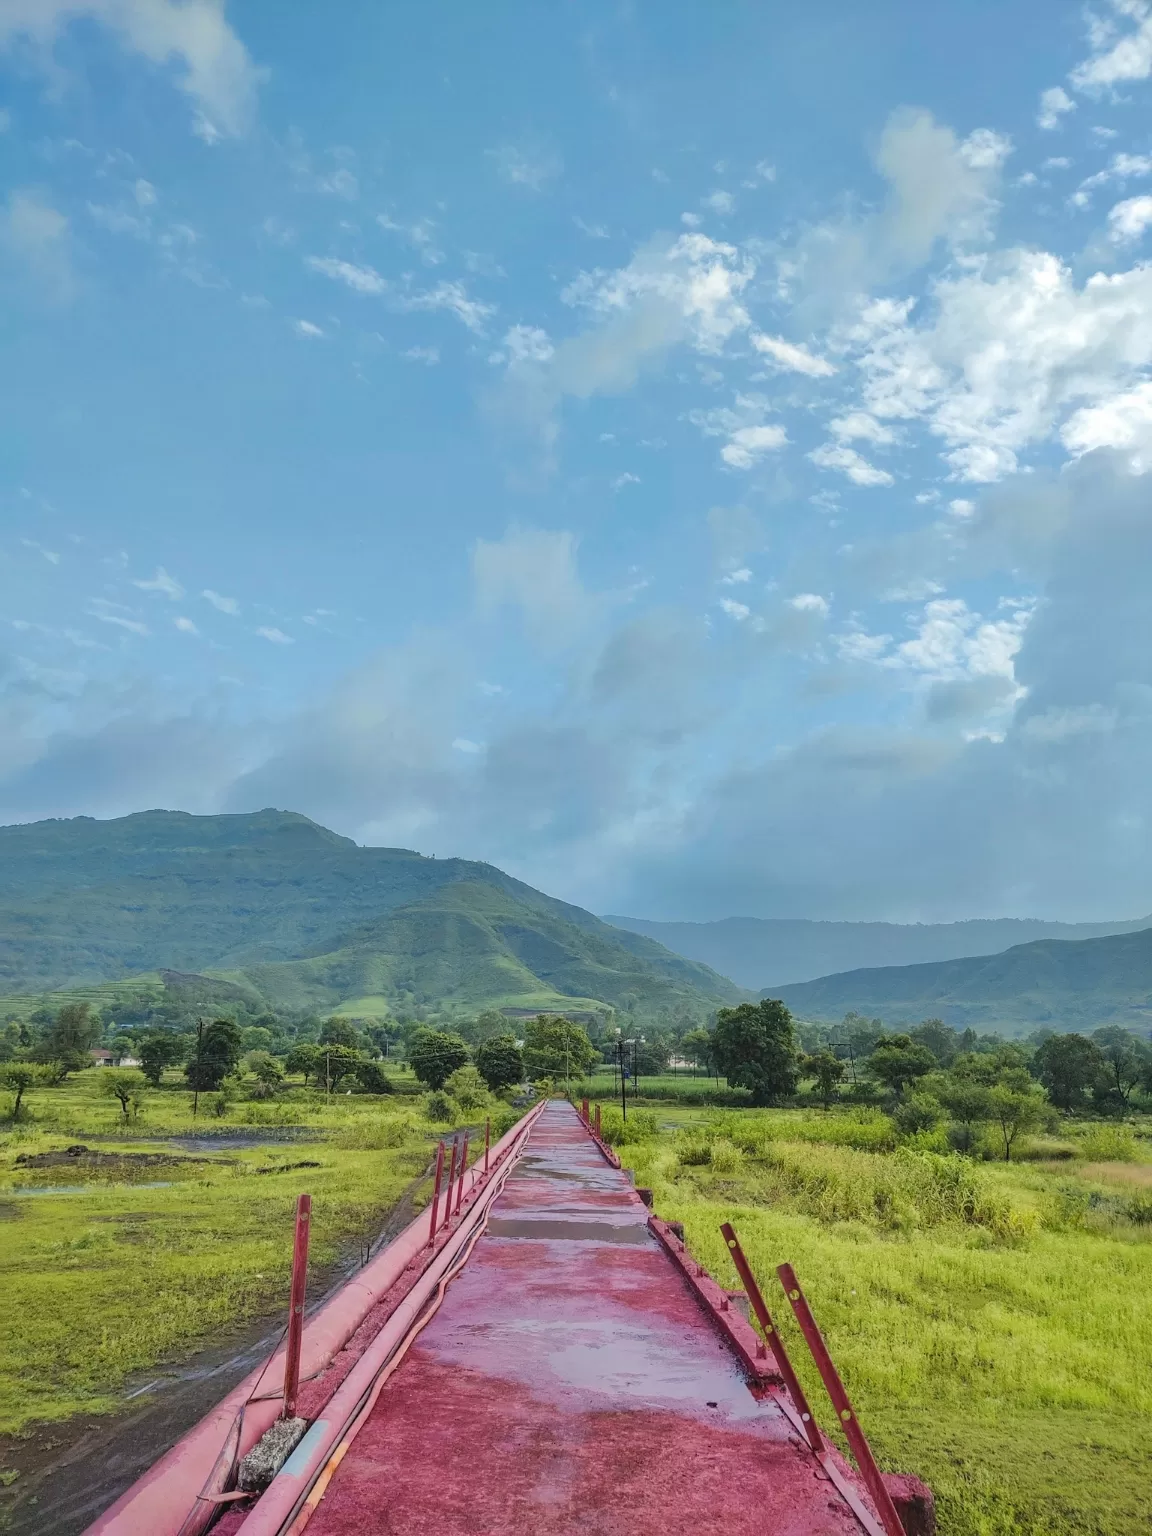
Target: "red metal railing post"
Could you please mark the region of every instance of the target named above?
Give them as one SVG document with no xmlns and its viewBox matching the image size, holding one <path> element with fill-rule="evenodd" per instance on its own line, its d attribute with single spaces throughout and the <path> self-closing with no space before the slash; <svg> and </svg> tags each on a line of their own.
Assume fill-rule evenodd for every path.
<svg viewBox="0 0 1152 1536">
<path fill-rule="evenodd" d="M 485 1133 L 484 1160 L 484 1173 L 486 1177 L 489 1170 L 489 1161 L 491 1130 L 491 1117 L 486 1118 Z"/>
<path fill-rule="evenodd" d="M 597 1136 L 601 1136 L 602 1132 L 601 1121 L 601 1106 L 599 1102 L 595 1105 L 595 1129 Z"/>
<path fill-rule="evenodd" d="M 310 1229 L 311 1199 L 310 1194 L 301 1194 L 298 1198 L 295 1223 L 295 1234 L 290 1292 L 290 1303 L 284 1373 L 284 1386 L 282 1418 L 295 1418 L 299 1380 Z"/>
<path fill-rule="evenodd" d="M 862 1476 L 875 1503 L 888 1536 L 904 1536 L 904 1529 L 866 1438 L 818 1327 L 790 1264 L 777 1266 L 777 1272 L 849 1443 Z"/>
<path fill-rule="evenodd" d="M 582 1100 L 581 1111 L 581 1116 L 586 1125 L 590 1125 L 589 1099 L 585 1096 Z"/>
<path fill-rule="evenodd" d="M 445 1204 L 443 1225 L 447 1226 L 451 1220 L 453 1187 L 455 1177 L 458 1142 L 454 1136 L 452 1143 Z"/>
<path fill-rule="evenodd" d="M 438 1147 L 429 1234 L 429 1243 L 434 1244 L 438 1221 L 438 1211 L 445 1156 L 445 1142 L 441 1139 Z"/>
<path fill-rule="evenodd" d="M 459 1214 L 461 1206 L 464 1188 L 464 1176 L 467 1169 L 469 1135 L 466 1131 L 463 1141 L 461 1155 L 457 1190 L 454 1213 Z"/>
<path fill-rule="evenodd" d="M 721 1230 L 753 1310 L 769 1344 L 781 1376 L 801 1416 L 809 1445 L 814 1452 L 821 1453 L 824 1449 L 824 1442 L 805 1395 L 792 1366 L 782 1339 L 777 1331 L 757 1282 L 732 1226 L 728 1223 L 723 1223 Z"/>
</svg>

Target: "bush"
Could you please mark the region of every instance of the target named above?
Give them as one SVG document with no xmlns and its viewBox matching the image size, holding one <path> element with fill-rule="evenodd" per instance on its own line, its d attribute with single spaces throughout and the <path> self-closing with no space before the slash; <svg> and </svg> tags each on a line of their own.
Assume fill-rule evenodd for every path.
<svg viewBox="0 0 1152 1536">
<path fill-rule="evenodd" d="M 926 1095 L 912 1093 L 894 1109 L 892 1119 L 903 1136 L 910 1136 L 934 1130 L 942 1118 L 942 1108 L 936 1100 Z"/>
<path fill-rule="evenodd" d="M 610 1146 L 619 1146 L 651 1139 L 658 1135 L 658 1125 L 655 1114 L 651 1111 L 632 1109 L 626 1119 L 613 1109 L 602 1114 L 602 1137 Z"/>
<path fill-rule="evenodd" d="M 445 1082 L 444 1090 L 462 1110 L 469 1111 L 488 1104 L 489 1094 L 483 1078 L 475 1066 L 465 1065 L 454 1071 Z"/>
<path fill-rule="evenodd" d="M 1114 1126 L 1094 1126 L 1078 1138 L 1081 1154 L 1089 1161 L 1115 1161 L 1132 1162 L 1138 1160 L 1138 1151 L 1134 1135 L 1128 1128 Z"/>
<path fill-rule="evenodd" d="M 711 1161 L 712 1140 L 707 1135 L 696 1133 L 678 1135 L 674 1143 L 674 1150 L 678 1163 L 683 1166 L 708 1166 Z"/>
<path fill-rule="evenodd" d="M 393 1090 L 391 1082 L 379 1062 L 365 1059 L 356 1065 L 354 1072 L 360 1091 L 367 1094 L 380 1095 L 390 1094 Z"/>
<path fill-rule="evenodd" d="M 456 1106 L 451 1098 L 441 1090 L 437 1090 L 428 1094 L 424 1101 L 424 1114 L 428 1120 L 437 1123 L 451 1123 L 455 1120 Z"/>
<path fill-rule="evenodd" d="M 331 1145 L 348 1150 L 379 1150 L 403 1146 L 416 1131 L 415 1123 L 407 1116 L 379 1118 L 361 1118 L 331 1138 Z"/>
<path fill-rule="evenodd" d="M 723 1174 L 735 1173 L 744 1162 L 744 1151 L 723 1137 L 713 1140 L 710 1149 L 710 1163 L 713 1171 Z"/>
</svg>

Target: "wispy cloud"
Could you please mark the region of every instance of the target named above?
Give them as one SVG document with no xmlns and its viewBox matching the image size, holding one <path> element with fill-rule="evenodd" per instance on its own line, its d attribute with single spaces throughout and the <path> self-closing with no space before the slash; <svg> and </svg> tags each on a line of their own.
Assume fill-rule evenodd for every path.
<svg viewBox="0 0 1152 1536">
<path fill-rule="evenodd" d="M 269 626 L 260 626 L 254 631 L 257 635 L 273 643 L 280 645 L 290 645 L 295 643 L 293 639 L 277 627 Z"/>
<path fill-rule="evenodd" d="M 221 594 L 211 589 L 204 589 L 200 595 L 220 612 L 230 615 L 237 615 L 240 605 L 236 599 Z"/>
<path fill-rule="evenodd" d="M 151 578 L 134 580 L 132 584 L 142 591 L 158 593 L 173 601 L 177 601 L 184 597 L 184 588 L 160 565 Z"/>
</svg>

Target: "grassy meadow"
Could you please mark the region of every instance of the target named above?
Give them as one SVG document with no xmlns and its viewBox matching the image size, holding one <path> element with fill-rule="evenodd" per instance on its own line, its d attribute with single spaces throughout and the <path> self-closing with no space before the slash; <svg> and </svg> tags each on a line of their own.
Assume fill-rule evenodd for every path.
<svg viewBox="0 0 1152 1536">
<path fill-rule="evenodd" d="M 313 1195 L 312 1287 L 335 1259 L 378 1231 L 385 1217 L 428 1166 L 431 1146 L 443 1127 L 428 1124 L 415 1098 L 332 1097 L 296 1090 L 289 1102 L 232 1104 L 220 1115 L 204 1108 L 193 1121 L 190 1095 L 178 1087 L 148 1094 L 138 1119 L 125 1124 L 116 1103 L 101 1095 L 99 1070 L 72 1077 L 63 1087 L 28 1094 L 29 1120 L 0 1132 L 0 1433 L 19 1433 L 31 1424 L 113 1409 L 123 1400 L 126 1381 L 159 1362 L 180 1360 L 248 1320 L 274 1315 L 287 1298 L 296 1196 L 305 1189 Z M 58 1150 L 79 1141 L 103 1153 L 144 1152 L 194 1160 L 139 1164 L 19 1166 L 18 1156 Z M 207 1149 L 184 1152 L 166 1137 L 206 1137 Z M 229 1144 L 236 1132 L 274 1138 L 256 1147 Z"/>
<path fill-rule="evenodd" d="M 935 1151 L 931 1139 L 898 1145 L 890 1120 L 877 1111 L 704 1111 L 651 1103 L 629 1110 L 629 1140 L 622 1140 L 618 1109 L 605 1110 L 605 1128 L 639 1184 L 653 1187 L 658 1214 L 684 1222 L 689 1247 L 723 1284 L 739 1285 L 718 1227 L 730 1219 L 740 1236 L 822 1423 L 832 1422 L 828 1403 L 773 1270 L 782 1261 L 793 1263 L 883 1466 L 919 1474 L 936 1489 L 941 1536 L 1121 1536 L 1152 1528 L 1152 1142 L 1114 1124 L 1068 1126 L 1065 1140 L 1027 1144 L 1021 1162 L 980 1163 Z"/>
</svg>

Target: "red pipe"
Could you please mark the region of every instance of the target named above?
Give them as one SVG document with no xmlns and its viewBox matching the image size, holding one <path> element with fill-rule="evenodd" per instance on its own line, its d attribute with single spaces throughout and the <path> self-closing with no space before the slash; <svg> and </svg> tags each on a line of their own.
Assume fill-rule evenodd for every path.
<svg viewBox="0 0 1152 1536">
<path fill-rule="evenodd" d="M 858 1466 L 877 1508 L 888 1536 L 904 1536 L 904 1528 L 829 1352 L 790 1264 L 781 1264 L 777 1272 L 852 1450 Z"/>
<path fill-rule="evenodd" d="M 285 1351 L 280 1347 L 240 1383 L 87 1528 L 84 1536 L 202 1536 L 219 1510 L 206 1496 L 224 1491 L 238 1460 L 249 1451 L 279 1417 Z M 301 1353 L 301 1378 L 308 1379 L 321 1373 L 360 1325 L 366 1315 L 394 1285 L 412 1262 L 424 1262 L 429 1225 L 423 1212 L 304 1324 Z M 528 1112 L 493 1147 L 496 1164 L 518 1142 L 543 1108 L 541 1103 Z M 472 1184 L 481 1176 L 473 1169 Z"/>
<path fill-rule="evenodd" d="M 283 1404 L 283 1417 L 287 1419 L 295 1417 L 300 1373 L 300 1360 L 307 1273 L 311 1208 L 311 1195 L 304 1193 L 298 1197 L 290 1294 L 290 1303 L 285 1360 Z"/>
<path fill-rule="evenodd" d="M 824 1449 L 824 1442 L 801 1386 L 795 1374 L 783 1342 L 774 1324 L 757 1282 L 732 1226 L 724 1222 L 721 1229 L 746 1293 L 771 1349 L 781 1376 L 803 1421 L 805 1435 L 812 1450 L 819 1455 Z"/>
<path fill-rule="evenodd" d="M 433 1196 L 431 1206 L 431 1214 L 428 1240 L 430 1245 L 434 1243 L 436 1233 L 439 1201 L 445 1156 L 445 1142 L 441 1139 L 438 1146 Z"/>
<path fill-rule="evenodd" d="M 463 1139 L 457 1191 L 454 1209 L 454 1214 L 458 1215 L 460 1211 L 464 1188 L 464 1175 L 467 1170 L 469 1136 L 466 1131 Z"/>
<path fill-rule="evenodd" d="M 452 1143 L 444 1213 L 442 1225 L 446 1227 L 451 1220 L 452 1210 L 453 1186 L 456 1173 L 456 1163 L 458 1147 L 458 1140 L 454 1137 Z"/>
</svg>

